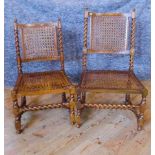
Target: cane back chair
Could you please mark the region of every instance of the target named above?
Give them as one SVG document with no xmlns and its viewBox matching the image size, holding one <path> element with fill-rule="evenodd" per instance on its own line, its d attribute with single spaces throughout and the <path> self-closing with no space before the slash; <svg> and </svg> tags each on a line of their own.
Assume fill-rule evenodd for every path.
<svg viewBox="0 0 155 155">
<path fill-rule="evenodd" d="M 142 108 L 146 102 L 146 98 L 148 91 L 138 79 L 134 73 L 134 55 L 135 51 L 134 47 L 135 43 L 135 31 L 136 23 L 135 8 L 130 15 L 119 13 L 100 13 L 90 12 L 86 9 L 84 16 L 84 28 L 83 53 L 83 57 L 82 64 L 83 68 L 80 85 L 79 86 L 79 95 L 78 99 L 81 106 L 79 105 L 77 116 L 79 117 L 81 109 L 85 107 L 103 109 L 122 109 L 126 110 L 128 109 L 134 112 L 137 118 L 138 130 L 141 130 L 143 125 L 143 113 Z M 92 53 L 115 54 L 129 54 L 130 58 L 129 63 L 129 70 L 125 71 L 117 70 L 95 70 L 95 71 L 87 69 L 87 55 Z M 86 92 L 93 92 L 114 93 L 118 93 L 125 94 L 125 103 L 121 104 L 98 104 L 94 103 L 94 104 L 89 103 L 89 104 L 85 102 L 86 98 Z M 130 94 L 142 94 L 142 99 L 140 104 L 132 104 L 130 98 Z M 88 27 L 90 27 L 90 34 L 88 38 Z M 80 121 L 76 123 L 80 126 L 80 122 Z M 130 46 L 127 45 L 130 43 Z"/>
<path fill-rule="evenodd" d="M 16 55 L 18 71 L 18 77 L 15 85 L 12 91 L 13 109 L 15 117 L 15 126 L 17 133 L 21 133 L 22 131 L 21 121 L 21 117 L 24 112 L 48 109 L 59 108 L 66 108 L 70 109 L 70 120 L 72 124 L 75 122 L 74 107 L 75 109 L 75 101 L 74 97 L 75 93 L 75 88 L 71 83 L 66 75 L 64 68 L 64 58 L 63 47 L 62 30 L 61 21 L 59 18 L 58 22 L 45 23 L 23 24 L 19 24 L 15 19 L 14 26 L 15 43 L 16 49 Z M 61 65 L 61 69 L 57 70 L 42 72 L 24 72 L 22 69 L 22 63 L 32 62 L 37 61 L 53 61 L 58 60 Z M 62 93 L 62 103 L 51 104 L 41 105 L 28 105 L 26 102 L 26 96 L 49 94 L 52 93 Z M 21 97 L 21 102 L 22 103 L 18 104 L 18 97 Z M 66 93 L 70 94 L 70 98 L 66 98 Z"/>
</svg>

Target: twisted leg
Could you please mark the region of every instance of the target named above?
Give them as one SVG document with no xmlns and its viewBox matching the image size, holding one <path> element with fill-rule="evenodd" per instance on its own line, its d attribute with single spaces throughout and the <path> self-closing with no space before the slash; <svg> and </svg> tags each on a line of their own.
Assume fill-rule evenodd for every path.
<svg viewBox="0 0 155 155">
<path fill-rule="evenodd" d="M 22 132 L 21 125 L 21 118 L 22 112 L 21 114 L 20 110 L 17 100 L 14 100 L 13 103 L 13 110 L 15 117 L 15 126 L 17 133 L 21 133 Z"/>
<path fill-rule="evenodd" d="M 125 102 L 126 104 L 130 104 L 131 103 L 130 98 L 130 94 L 126 94 L 125 98 Z"/>
<path fill-rule="evenodd" d="M 144 112 L 143 112 L 145 104 L 146 104 L 146 97 L 142 97 L 142 100 L 139 107 L 136 107 L 133 111 L 135 114 L 137 118 L 137 130 L 139 131 L 143 129 L 144 121 Z"/>
<path fill-rule="evenodd" d="M 23 96 L 21 98 L 21 107 L 26 106 L 26 98 L 27 97 Z"/>
<path fill-rule="evenodd" d="M 76 112 L 75 116 L 76 120 L 77 127 L 79 128 L 81 124 L 80 111 L 80 107 L 81 103 L 80 99 L 80 95 L 78 93 L 77 99 Z"/>
<path fill-rule="evenodd" d="M 18 104 L 16 90 L 13 90 L 11 93 L 11 95 L 13 103 L 13 111 L 15 118 L 15 126 L 17 133 L 21 133 L 22 132 L 21 125 L 21 119 L 22 111 L 21 113 L 20 108 Z"/>
<path fill-rule="evenodd" d="M 137 129 L 138 131 L 142 130 L 144 123 L 144 116 L 141 110 L 141 107 L 137 107 L 136 109 L 135 107 L 135 112 L 137 119 Z"/>
<path fill-rule="evenodd" d="M 85 103 L 86 97 L 86 92 L 82 92 L 81 95 L 81 102 L 84 103 Z"/>
<path fill-rule="evenodd" d="M 66 93 L 64 93 L 66 92 L 62 93 L 62 103 L 66 103 L 67 102 Z"/>
<path fill-rule="evenodd" d="M 75 101 L 74 94 L 71 94 L 70 97 L 70 121 L 72 125 L 75 123 Z"/>
</svg>

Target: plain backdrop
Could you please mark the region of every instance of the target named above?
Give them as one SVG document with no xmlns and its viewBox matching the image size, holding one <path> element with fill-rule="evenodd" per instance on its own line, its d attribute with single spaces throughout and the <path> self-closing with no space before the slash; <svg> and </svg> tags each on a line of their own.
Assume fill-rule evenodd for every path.
<svg viewBox="0 0 155 155">
<path fill-rule="evenodd" d="M 17 18 L 18 22 L 23 23 L 43 22 L 56 21 L 58 17 L 62 17 L 63 33 L 64 46 L 65 62 L 65 69 L 67 73 L 70 77 L 73 82 L 79 82 L 82 69 L 81 70 L 82 62 L 81 64 L 83 41 L 83 26 L 84 22 L 83 18 L 84 8 L 89 8 L 89 10 L 99 12 L 117 12 L 130 13 L 133 8 L 135 8 L 137 13 L 136 32 L 136 43 L 135 66 L 135 72 L 138 77 L 145 80 L 150 79 L 150 14 L 150 0 L 110 0 L 90 0 L 92 1 L 87 0 L 83 1 L 83 0 L 33 0 L 5 0 L 5 52 L 4 50 L 5 58 L 5 86 L 13 86 L 17 77 L 16 55 L 15 54 L 14 38 L 13 25 L 14 18 Z M 89 57 L 89 64 L 88 62 L 89 69 L 119 69 L 124 70 L 128 69 L 129 56 L 116 56 L 94 55 Z M 47 63 L 31 63 L 23 66 L 24 71 L 41 71 L 53 69 L 57 69 L 58 67 L 56 62 L 49 62 Z"/>
</svg>

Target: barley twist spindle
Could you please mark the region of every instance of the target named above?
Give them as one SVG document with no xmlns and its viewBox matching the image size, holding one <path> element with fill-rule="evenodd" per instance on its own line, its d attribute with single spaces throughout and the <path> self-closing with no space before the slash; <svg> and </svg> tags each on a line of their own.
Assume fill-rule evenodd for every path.
<svg viewBox="0 0 155 155">
<path fill-rule="evenodd" d="M 83 48 L 84 46 L 83 50 L 83 54 L 82 63 L 83 69 L 85 72 L 86 68 L 86 63 L 87 59 L 86 56 L 87 44 L 87 40 L 88 26 L 88 11 L 85 11 L 84 25 L 84 30 L 83 43 Z"/>
<path fill-rule="evenodd" d="M 18 74 L 21 74 L 22 72 L 22 67 L 20 53 L 20 48 L 19 43 L 18 32 L 17 25 L 17 21 L 15 18 L 14 24 L 14 28 L 15 40 L 16 54 L 17 64 L 18 70 Z"/>
<path fill-rule="evenodd" d="M 129 70 L 132 71 L 133 71 L 134 67 L 134 56 L 135 48 L 134 50 L 135 46 L 135 37 L 136 23 L 136 19 L 135 15 L 136 17 L 135 8 L 132 12 L 132 28 L 131 33 L 130 48 L 130 66 Z"/>
<path fill-rule="evenodd" d="M 58 30 L 59 38 L 58 36 L 59 40 L 59 45 L 60 53 L 61 65 L 61 69 L 64 70 L 64 60 L 63 47 L 63 43 L 62 30 L 61 20 L 59 17 L 58 24 Z"/>
</svg>

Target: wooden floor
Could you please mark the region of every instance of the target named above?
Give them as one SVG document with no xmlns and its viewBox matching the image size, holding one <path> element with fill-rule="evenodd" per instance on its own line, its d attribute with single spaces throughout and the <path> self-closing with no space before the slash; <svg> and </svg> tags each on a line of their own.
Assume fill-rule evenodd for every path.
<svg viewBox="0 0 155 155">
<path fill-rule="evenodd" d="M 59 109 L 35 112 L 28 112 L 23 115 L 22 119 L 22 123 L 25 129 L 23 133 L 19 135 L 15 133 L 14 124 L 14 120 L 12 110 L 12 105 L 10 97 L 10 89 L 8 88 L 5 89 L 5 155 L 31 155 L 35 154 L 40 155 L 150 155 L 150 136 L 151 132 L 150 125 L 150 81 L 143 81 L 144 85 L 149 89 L 149 94 L 147 98 L 147 103 L 145 113 L 145 123 L 144 130 L 137 132 L 136 127 L 137 127 L 135 115 L 131 111 L 119 110 L 96 110 L 88 109 L 83 111 L 82 116 L 83 125 L 79 128 L 70 125 L 69 120 L 69 115 L 68 110 L 64 109 Z M 105 102 L 106 103 L 110 102 L 111 103 L 120 101 L 124 102 L 124 96 L 122 95 L 111 94 L 107 95 L 99 94 L 87 94 L 87 102 L 93 101 L 101 103 Z M 36 96 L 32 98 L 28 98 L 29 103 L 34 104 L 42 103 L 46 104 L 52 102 L 56 102 L 60 100 L 60 95 L 48 95 L 44 96 Z M 138 95 L 132 96 L 132 101 L 138 103 L 140 99 Z"/>
</svg>

